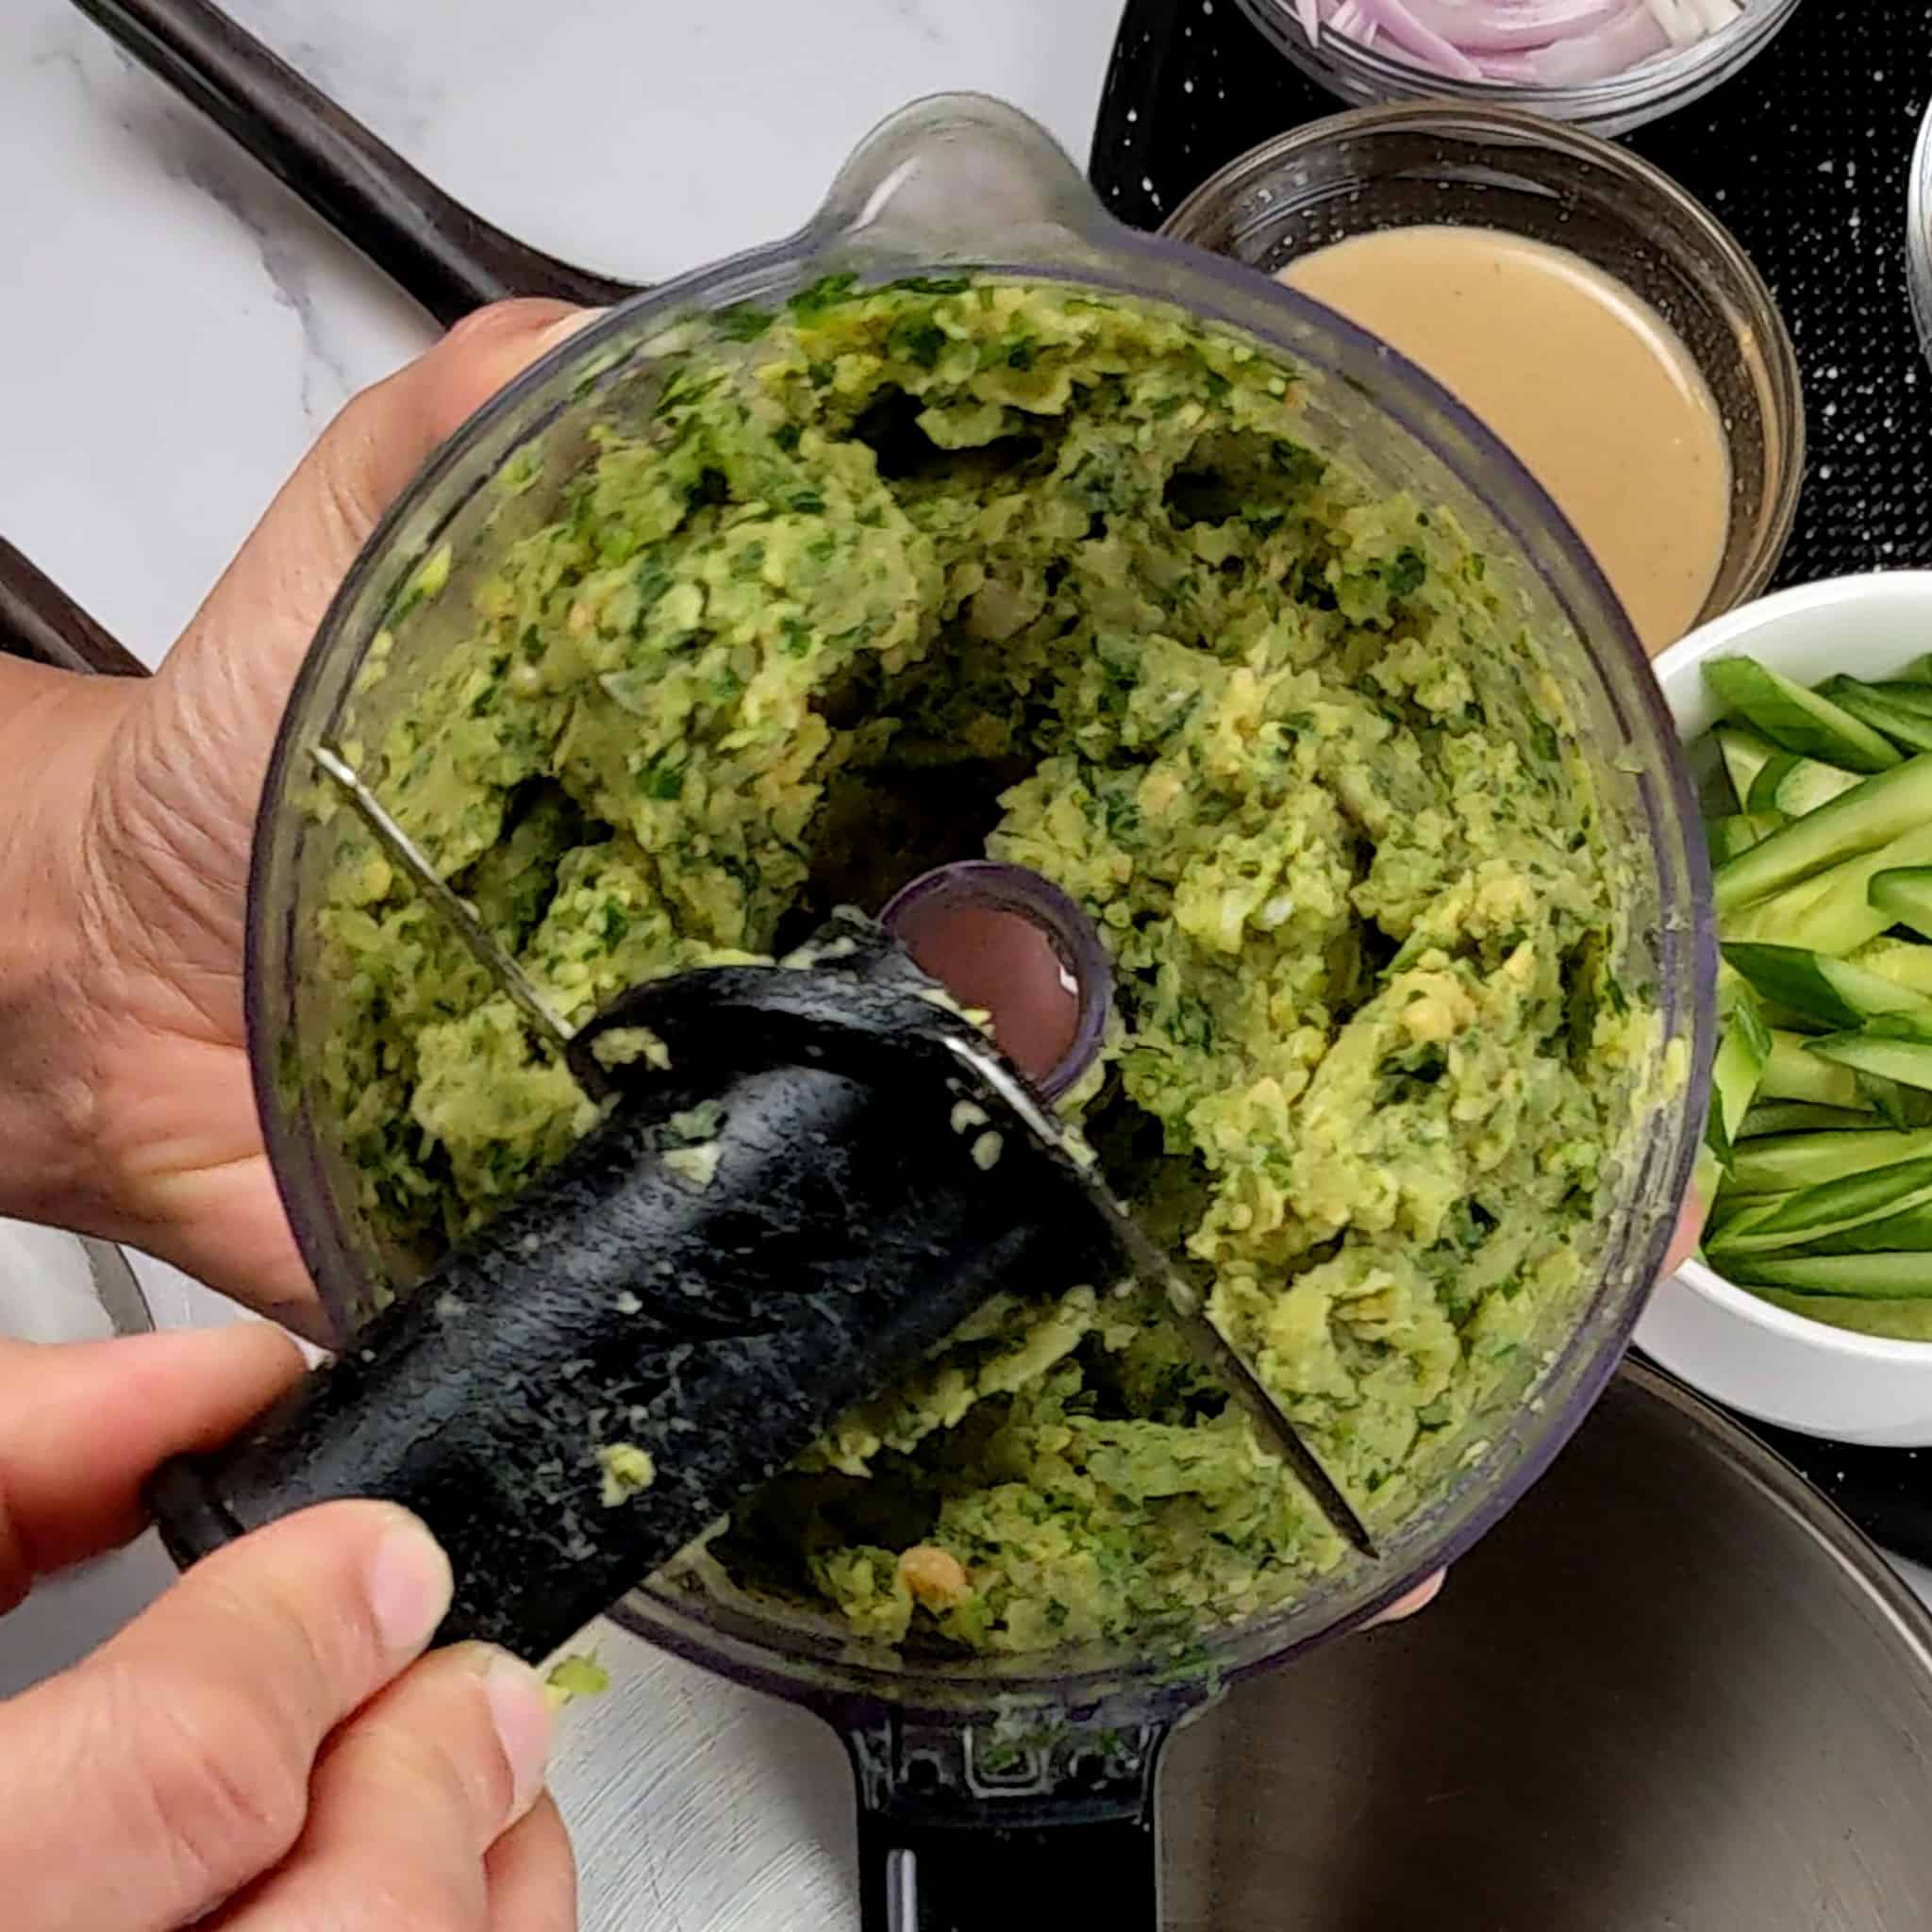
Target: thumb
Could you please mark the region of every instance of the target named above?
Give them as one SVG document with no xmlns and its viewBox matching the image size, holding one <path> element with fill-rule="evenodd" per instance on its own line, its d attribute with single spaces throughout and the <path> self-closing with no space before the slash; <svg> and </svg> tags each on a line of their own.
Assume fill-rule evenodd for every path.
<svg viewBox="0 0 1932 1932">
<path fill-rule="evenodd" d="M 442 442 L 494 393 L 597 315 L 556 302 L 525 300 L 494 305 L 463 321 L 423 357 L 350 401 L 291 475 L 164 662 L 142 718 L 131 759 L 169 807 L 163 843 L 217 891 L 212 899 L 228 909 L 215 954 L 238 958 L 247 842 L 281 711 L 300 664 L 341 580 L 387 509 Z"/>
<path fill-rule="evenodd" d="M 81 1666 L 0 1707 L 0 1871 L 8 1874 L 9 1923 L 35 1926 L 113 1927 L 115 1932 L 162 1932 L 200 1917 L 283 1858 L 305 1826 L 314 1760 L 331 1732 L 420 1655 L 447 1609 L 452 1581 L 446 1557 L 416 1519 L 388 1504 L 333 1504 L 286 1519 L 208 1557 L 154 1607 Z"/>
<path fill-rule="evenodd" d="M 279 671 L 266 724 L 272 727 L 292 673 L 346 572 L 382 517 L 441 444 L 496 392 L 599 314 L 551 301 L 525 300 L 496 304 L 464 320 L 418 359 L 353 398 L 339 413 L 276 496 L 168 660 L 193 669 L 210 639 L 221 647 L 229 671 L 242 685 L 262 683 L 250 669 Z"/>
<path fill-rule="evenodd" d="M 1672 1275 L 1689 1260 L 1696 1250 L 1708 1206 L 1694 1188 L 1683 1203 L 1669 1252 L 1662 1270 L 1663 1278 Z"/>
<path fill-rule="evenodd" d="M 249 1323 L 208 1331 L 158 1334 L 97 1342 L 43 1344 L 0 1341 L 0 1612 L 24 1597 L 35 1578 L 99 1554 L 135 1535 L 142 1524 L 141 1490 L 162 1460 L 221 1444 L 284 1390 L 301 1371 L 301 1358 L 288 1338 L 271 1324 Z"/>
<path fill-rule="evenodd" d="M 318 511 L 326 525 L 332 591 L 383 515 L 431 455 L 491 396 L 604 312 L 547 300 L 523 299 L 495 304 L 466 318 L 420 358 L 353 399 L 341 412 L 271 508 L 261 531 L 275 537 L 285 507 L 293 512 L 305 536 Z"/>
</svg>

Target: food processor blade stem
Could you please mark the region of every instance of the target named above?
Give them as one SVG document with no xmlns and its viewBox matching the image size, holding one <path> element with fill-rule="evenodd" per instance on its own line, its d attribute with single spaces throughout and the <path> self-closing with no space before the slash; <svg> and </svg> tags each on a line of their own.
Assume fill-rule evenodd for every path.
<svg viewBox="0 0 1932 1932">
<path fill-rule="evenodd" d="M 345 798 L 387 854 L 449 921 L 488 975 L 561 1058 L 567 1056 L 575 1033 L 549 1008 L 513 958 L 496 941 L 465 900 L 449 886 L 341 755 L 327 746 L 315 746 L 312 760 Z M 572 1071 L 584 1078 L 575 1061 Z M 592 1098 L 606 1097 L 600 1091 Z"/>
</svg>

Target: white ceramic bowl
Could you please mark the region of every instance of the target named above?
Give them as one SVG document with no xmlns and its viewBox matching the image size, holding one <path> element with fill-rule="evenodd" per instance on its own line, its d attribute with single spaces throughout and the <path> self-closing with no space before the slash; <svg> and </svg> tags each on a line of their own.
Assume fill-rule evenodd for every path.
<svg viewBox="0 0 1932 1932">
<path fill-rule="evenodd" d="M 1869 1445 L 1932 1445 L 1932 1343 L 1897 1341 L 1842 1331 L 1779 1309 L 1693 1261 L 1657 1289 L 1637 1329 L 1636 1341 L 1656 1360 L 1701 1391 L 1749 1415 L 1816 1436 Z M 1658 658 L 1655 669 L 1681 737 L 1688 742 L 1701 739 L 1716 721 L 1702 677 L 1702 665 L 1713 658 L 1744 653 L 1807 685 L 1840 673 L 1860 677 L 1887 676 L 1932 645 L 1932 572 L 1902 572 L 1832 580 L 1771 595 L 1706 625 Z"/>
</svg>

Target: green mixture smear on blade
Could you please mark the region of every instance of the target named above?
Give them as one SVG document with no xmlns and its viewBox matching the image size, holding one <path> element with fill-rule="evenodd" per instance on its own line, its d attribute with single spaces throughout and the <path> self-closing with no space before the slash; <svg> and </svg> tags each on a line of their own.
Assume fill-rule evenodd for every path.
<svg viewBox="0 0 1932 1932">
<path fill-rule="evenodd" d="M 1111 949 L 1119 999 L 1101 1063 L 1068 1105 L 1114 1187 L 1209 1295 L 1211 1310 L 1374 1525 L 1401 1522 L 1471 1449 L 1470 1420 L 1563 1332 L 1589 1292 L 1595 1223 L 1657 1043 L 1653 991 L 1613 978 L 1624 884 L 1554 679 L 1486 561 L 1439 511 L 1373 491 L 1309 446 L 1291 372 L 1244 344 L 1143 304 L 1035 284 L 967 280 L 824 290 L 676 351 L 646 419 L 603 432 L 550 524 L 518 539 L 468 605 L 464 641 L 356 753 L 393 814 L 574 1024 L 641 978 L 780 952 L 838 904 L 874 908 L 917 871 L 975 854 L 1037 869 L 1081 903 Z M 1064 1293 L 1016 1280 L 909 1383 L 848 1418 L 708 1548 L 733 1581 L 890 1641 L 992 1653 L 1199 1625 L 1286 1603 L 1344 1555 L 1315 1509 L 1159 1313 L 1101 1281 Z M 324 932 L 346 1019 L 325 1082 L 369 1219 L 425 1253 L 485 1218 L 584 1132 L 595 1114 L 437 917 L 347 824 Z"/>
</svg>

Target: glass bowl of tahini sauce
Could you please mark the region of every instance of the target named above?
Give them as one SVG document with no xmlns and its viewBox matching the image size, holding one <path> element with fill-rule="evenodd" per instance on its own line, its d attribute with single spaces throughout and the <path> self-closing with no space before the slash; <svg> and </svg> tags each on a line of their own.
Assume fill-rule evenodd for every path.
<svg viewBox="0 0 1932 1932">
<path fill-rule="evenodd" d="M 1803 473 L 1805 431 L 1799 375 L 1789 335 L 1768 290 L 1738 244 L 1702 207 L 1656 168 L 1593 136 L 1510 109 L 1425 105 L 1354 111 L 1307 125 L 1238 158 L 1176 209 L 1164 233 L 1239 260 L 1327 305 L 1443 383 L 1525 463 L 1589 545 L 1652 655 L 1766 588 L 1790 535 Z"/>
</svg>

